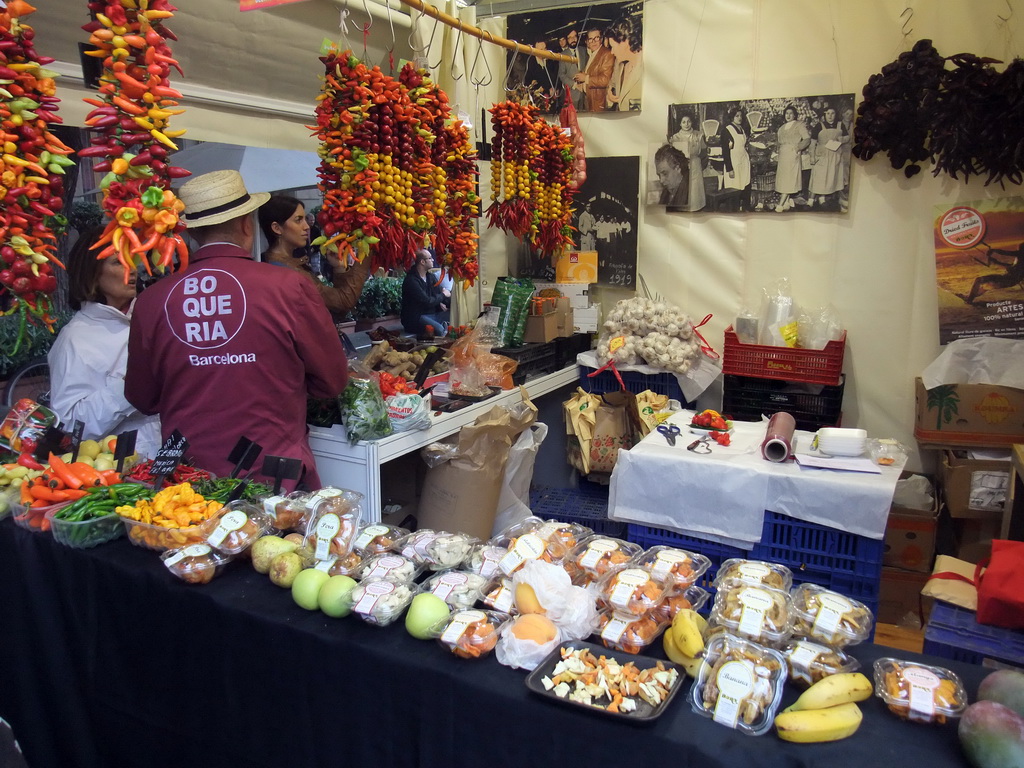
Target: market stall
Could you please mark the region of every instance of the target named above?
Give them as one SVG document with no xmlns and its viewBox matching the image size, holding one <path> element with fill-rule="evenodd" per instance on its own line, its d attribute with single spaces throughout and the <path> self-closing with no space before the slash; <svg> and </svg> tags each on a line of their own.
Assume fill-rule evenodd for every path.
<svg viewBox="0 0 1024 768">
<path fill-rule="evenodd" d="M 864 722 L 854 737 L 831 744 L 787 744 L 770 735 L 752 738 L 693 713 L 683 691 L 649 728 L 543 699 L 527 690 L 524 671 L 502 667 L 491 657 L 467 662 L 439 649 L 435 642 L 414 640 L 398 625 L 374 628 L 352 617 L 336 620 L 298 609 L 288 592 L 273 586 L 244 562 L 233 563 L 222 577 L 200 588 L 176 581 L 153 554 L 121 540 L 92 550 L 72 550 L 4 521 L 0 523 L 0 600 L 10 614 L 26 617 L 16 633 L 5 632 L 0 643 L 0 700 L 33 768 L 179 764 L 190 755 L 208 764 L 253 766 L 367 764 L 397 766 L 479 766 L 481 759 L 498 766 L 573 763 L 602 765 L 613 755 L 636 754 L 646 763 L 678 762 L 727 767 L 738 765 L 850 766 L 895 764 L 934 767 L 963 765 L 954 724 L 925 725 L 900 721 L 876 697 L 862 703 Z M 961 674 L 972 701 L 985 671 L 981 667 L 930 659 Z M 864 644 L 850 649 L 865 667 L 893 650 Z M 784 706 L 796 698 L 796 689 L 787 689 Z"/>
</svg>

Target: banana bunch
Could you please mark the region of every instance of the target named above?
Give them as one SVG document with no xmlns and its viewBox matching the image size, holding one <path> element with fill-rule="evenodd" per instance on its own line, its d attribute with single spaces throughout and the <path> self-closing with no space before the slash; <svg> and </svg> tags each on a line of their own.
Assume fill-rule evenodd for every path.
<svg viewBox="0 0 1024 768">
<path fill-rule="evenodd" d="M 776 716 L 774 724 L 779 737 L 786 741 L 798 743 L 812 743 L 834 741 L 849 737 L 858 730 L 862 720 L 862 714 L 856 703 L 867 699 L 872 695 L 873 689 L 871 681 L 861 673 L 841 673 L 826 677 L 811 686 L 801 694 L 795 703 Z"/>
<path fill-rule="evenodd" d="M 707 621 L 693 609 L 681 609 L 676 614 L 671 625 L 663 634 L 663 647 L 666 654 L 671 661 L 682 666 L 691 678 L 696 678 L 703 660 L 704 642 L 703 635 L 707 627 Z"/>
</svg>

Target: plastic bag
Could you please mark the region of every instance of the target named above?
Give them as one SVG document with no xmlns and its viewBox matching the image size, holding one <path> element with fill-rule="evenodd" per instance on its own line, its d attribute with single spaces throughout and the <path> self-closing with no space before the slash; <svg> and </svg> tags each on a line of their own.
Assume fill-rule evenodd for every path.
<svg viewBox="0 0 1024 768">
<path fill-rule="evenodd" d="M 798 340 L 800 348 L 813 349 L 824 349 L 828 341 L 840 339 L 842 332 L 842 325 L 838 313 L 835 308 L 830 305 L 818 307 L 801 314 L 798 321 Z"/>
<path fill-rule="evenodd" d="M 428 429 L 431 425 L 430 409 L 424 398 L 417 394 L 396 394 L 386 398 L 385 403 L 392 428 L 396 432 L 404 432 L 424 429 Z"/>
<path fill-rule="evenodd" d="M 362 440 L 380 439 L 393 433 L 393 428 L 380 389 L 372 372 L 356 361 L 349 361 L 349 384 L 339 397 L 342 419 L 349 441 L 354 444 Z"/>
<path fill-rule="evenodd" d="M 490 305 L 498 308 L 500 312 L 497 329 L 501 347 L 518 346 L 522 344 L 529 302 L 536 288 L 531 280 L 504 276 L 497 279 Z"/>
</svg>

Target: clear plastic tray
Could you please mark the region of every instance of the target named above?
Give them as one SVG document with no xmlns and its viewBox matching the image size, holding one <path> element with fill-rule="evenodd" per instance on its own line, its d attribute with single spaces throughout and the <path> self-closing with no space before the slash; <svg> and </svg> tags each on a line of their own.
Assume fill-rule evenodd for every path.
<svg viewBox="0 0 1024 768">
<path fill-rule="evenodd" d="M 205 543 L 191 545 L 181 548 L 168 550 L 162 553 L 160 557 L 165 567 L 177 577 L 190 584 L 203 584 L 208 583 L 223 570 L 232 557 L 214 549 Z"/>
<path fill-rule="evenodd" d="M 741 582 L 749 584 L 759 584 L 787 592 L 791 589 L 793 581 L 792 571 L 784 565 L 764 561 L 736 558 L 731 558 L 722 563 L 712 585 L 717 588 L 729 581 Z"/>
<path fill-rule="evenodd" d="M 794 634 L 821 641 L 833 647 L 845 647 L 863 642 L 871 636 L 873 617 L 869 608 L 861 602 L 814 584 L 801 584 L 791 591 L 793 621 L 792 626 Z"/>
<path fill-rule="evenodd" d="M 830 675 L 842 673 L 854 672 L 860 668 L 860 662 L 847 654 L 841 649 L 834 648 L 803 639 L 795 639 L 786 644 L 781 650 L 789 665 L 789 676 L 792 681 L 807 687 Z"/>
<path fill-rule="evenodd" d="M 634 543 L 598 534 L 594 534 L 580 542 L 570 553 L 566 569 L 575 583 L 585 586 L 598 579 L 617 565 L 626 564 L 642 551 L 642 547 Z"/>
<path fill-rule="evenodd" d="M 959 717 L 967 706 L 968 698 L 961 680 L 954 672 L 944 668 L 888 657 L 875 660 L 873 667 L 875 695 L 882 699 L 891 711 L 902 718 L 924 723 L 945 723 L 948 718 Z"/>
<path fill-rule="evenodd" d="M 711 622 L 724 627 L 732 633 L 757 642 L 778 647 L 787 641 L 791 634 L 791 611 L 789 594 L 781 590 L 739 582 L 730 582 L 718 589 L 710 616 Z"/>
<path fill-rule="evenodd" d="M 459 657 L 468 659 L 479 658 L 491 652 L 497 644 L 499 633 L 511 617 L 507 613 L 491 610 L 464 610 L 454 613 L 444 625 L 439 628 L 437 639 L 440 645 Z"/>
<path fill-rule="evenodd" d="M 362 580 L 373 580 L 382 579 L 398 583 L 412 583 L 424 571 L 423 566 L 402 555 L 391 553 L 385 553 L 366 557 L 356 573 L 355 578 Z"/>
<path fill-rule="evenodd" d="M 257 539 L 266 534 L 274 528 L 274 522 L 259 505 L 241 500 L 237 500 L 228 503 L 210 518 L 200 525 L 201 531 L 210 546 L 227 555 L 238 555 L 250 547 Z"/>
<path fill-rule="evenodd" d="M 660 605 L 673 585 L 671 577 L 664 581 L 656 580 L 647 568 L 627 563 L 610 569 L 598 582 L 597 586 L 600 604 L 614 611 L 624 612 L 637 616 L 642 616 Z"/>
<path fill-rule="evenodd" d="M 680 609 L 689 609 L 699 611 L 708 600 L 710 595 L 707 590 L 695 585 L 683 587 L 676 585 L 667 591 L 665 598 L 654 610 L 660 620 L 671 622 Z"/>
<path fill-rule="evenodd" d="M 364 555 L 380 554 L 394 549 L 395 543 L 409 534 L 407 529 L 382 523 L 370 523 L 360 528 L 353 545 L 354 550 Z"/>
<path fill-rule="evenodd" d="M 695 583 L 711 565 L 710 559 L 703 555 L 664 545 L 656 545 L 637 555 L 632 561 L 637 564 L 649 568 L 653 576 L 661 582 L 671 577 L 676 585 L 685 587 Z"/>
<path fill-rule="evenodd" d="M 351 608 L 352 613 L 368 623 L 379 626 L 386 626 L 397 620 L 409 605 L 415 595 L 422 591 L 416 585 L 407 583 L 397 583 L 382 579 L 363 580 L 347 594 L 346 601 Z"/>
<path fill-rule="evenodd" d="M 482 591 L 489 581 L 480 575 L 465 571 L 452 571 L 439 572 L 432 576 L 424 582 L 424 591 L 431 592 L 444 600 L 454 609 L 468 609 L 472 607 L 481 599 Z"/>
<path fill-rule="evenodd" d="M 659 637 L 668 624 L 660 619 L 652 612 L 639 617 L 632 614 L 607 610 L 599 611 L 598 624 L 595 636 L 605 647 L 630 654 L 639 654 Z"/>
<path fill-rule="evenodd" d="M 691 706 L 697 713 L 711 718 L 716 722 L 749 735 L 759 735 L 769 731 L 780 703 L 787 674 L 787 662 L 779 651 L 727 634 L 719 634 L 712 638 L 706 646 L 704 659 L 690 692 Z"/>
</svg>

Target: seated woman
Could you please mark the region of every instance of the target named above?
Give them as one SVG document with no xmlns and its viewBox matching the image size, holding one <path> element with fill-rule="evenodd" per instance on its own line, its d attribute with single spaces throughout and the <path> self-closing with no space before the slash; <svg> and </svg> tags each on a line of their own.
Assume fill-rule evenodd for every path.
<svg viewBox="0 0 1024 768">
<path fill-rule="evenodd" d="M 430 271 L 433 267 L 433 257 L 429 250 L 423 249 L 416 252 L 416 260 L 406 276 L 403 285 L 401 321 L 406 332 L 424 336 L 428 325 L 433 328 L 433 335 L 443 335 L 447 334 L 450 302 L 450 292 L 440 287 Z"/>
<path fill-rule="evenodd" d="M 314 283 L 325 305 L 337 322 L 355 307 L 370 272 L 370 258 L 346 268 L 336 254 L 328 254 L 327 258 L 333 271 L 330 283 L 326 283 L 314 275 L 305 252 L 309 237 L 309 228 L 303 204 L 297 199 L 289 196 L 272 196 L 259 210 L 258 216 L 261 229 L 269 244 L 268 249 L 262 255 L 263 261 L 287 267 L 308 276 Z"/>
<path fill-rule="evenodd" d="M 142 415 L 126 400 L 123 393 L 131 310 L 136 294 L 136 274 L 130 274 L 126 282 L 123 268 L 117 258 L 96 259 L 96 251 L 88 250 L 100 237 L 104 228 L 97 227 L 81 234 L 70 252 L 68 262 L 69 304 L 77 313 L 60 332 L 48 354 L 51 384 L 51 407 L 60 417 L 65 427 L 70 429 L 76 419 L 84 423 L 83 439 L 101 440 L 108 435 L 138 429 L 136 451 L 144 457 L 154 457 L 161 444 L 159 417 Z"/>
</svg>

